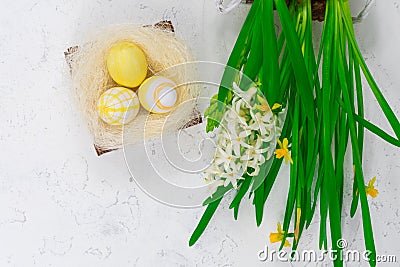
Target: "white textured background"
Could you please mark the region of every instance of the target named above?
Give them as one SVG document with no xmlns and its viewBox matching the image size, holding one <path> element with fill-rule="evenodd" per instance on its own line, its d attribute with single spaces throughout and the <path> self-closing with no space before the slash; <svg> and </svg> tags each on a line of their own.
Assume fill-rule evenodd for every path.
<svg viewBox="0 0 400 267">
<path fill-rule="evenodd" d="M 276 220 L 282 220 L 286 190 L 287 170 L 283 171 L 266 206 L 264 222 L 260 228 L 256 228 L 253 209 L 246 201 L 242 204 L 238 222 L 234 222 L 226 202 L 213 219 L 206 233 L 192 249 L 187 246 L 188 240 L 202 213 L 202 209 L 182 210 L 165 206 L 149 198 L 131 181 L 120 151 L 99 158 L 94 153 L 89 135 L 71 100 L 63 53 L 66 47 L 77 44 L 88 31 L 114 23 L 126 22 L 153 23 L 163 19 L 172 20 L 180 37 L 185 38 L 198 59 L 225 63 L 248 9 L 245 5 L 226 16 L 218 15 L 214 8 L 214 0 L 169 1 L 149 0 L 82 0 L 2 0 L 0 4 L 0 249 L 0 266 L 263 266 L 267 265 L 258 261 L 257 252 L 267 244 L 269 232 L 275 231 Z M 356 27 L 359 43 L 372 72 L 398 117 L 400 117 L 400 7 L 400 0 L 378 1 L 365 23 Z M 367 133 L 364 165 L 367 179 L 377 176 L 378 199 L 370 200 L 378 254 L 395 254 L 400 262 L 400 248 L 398 244 L 400 236 L 399 197 L 400 177 L 400 150 Z M 346 219 L 343 230 L 351 248 L 363 248 L 359 212 L 353 220 Z M 389 128 L 366 86 L 366 113 L 368 118 L 385 128 Z M 303 236 L 301 246 L 307 249 L 317 247 L 318 229 L 316 222 Z M 381 266 L 399 266 L 397 262 Z M 269 266 L 290 265 L 273 263 Z M 348 178 L 352 174 L 349 167 Z"/>
</svg>

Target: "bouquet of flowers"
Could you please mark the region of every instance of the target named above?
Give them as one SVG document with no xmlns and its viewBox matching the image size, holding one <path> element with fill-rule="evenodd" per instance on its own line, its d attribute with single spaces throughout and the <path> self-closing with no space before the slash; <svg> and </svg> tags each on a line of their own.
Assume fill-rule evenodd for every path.
<svg viewBox="0 0 400 267">
<path fill-rule="evenodd" d="M 266 201 L 272 189 L 283 161 L 290 165 L 290 179 L 283 225 L 278 222 L 278 232 L 270 235 L 270 242 L 281 242 L 280 248 L 290 245 L 295 252 L 302 234 L 312 221 L 319 201 L 320 231 L 319 242 L 320 248 L 328 248 L 328 223 L 330 228 L 331 248 L 338 253 L 334 261 L 334 266 L 343 266 L 342 249 L 338 243 L 342 238 L 342 218 L 344 189 L 344 161 L 346 153 L 351 146 L 352 163 L 354 167 L 352 202 L 350 209 L 351 217 L 361 207 L 365 246 L 369 252 L 369 265 L 376 266 L 376 252 L 367 197 L 376 197 L 378 192 L 374 187 L 375 178 L 365 181 L 362 165 L 365 129 L 371 132 L 388 142 L 400 148 L 400 123 L 375 82 L 362 56 L 355 37 L 350 7 L 348 0 L 337 0 L 315 1 L 255 0 L 244 23 L 230 57 L 217 95 L 213 97 L 205 114 L 207 121 L 207 131 L 219 130 L 217 138 L 217 150 L 212 166 L 206 171 L 208 180 L 214 184 L 215 191 L 204 203 L 207 207 L 189 242 L 192 246 L 202 234 L 225 194 L 233 189 L 235 196 L 230 206 L 236 219 L 241 200 L 249 192 L 254 201 L 256 222 L 260 226 Z M 395 136 L 390 135 L 364 118 L 362 76 L 363 74 L 378 103 L 393 130 Z M 314 53 L 316 46 L 313 39 L 313 7 L 317 3 L 323 5 L 325 15 L 318 53 Z M 274 11 L 278 14 L 281 31 L 275 31 Z M 229 68 L 238 70 L 233 73 Z"/>
</svg>

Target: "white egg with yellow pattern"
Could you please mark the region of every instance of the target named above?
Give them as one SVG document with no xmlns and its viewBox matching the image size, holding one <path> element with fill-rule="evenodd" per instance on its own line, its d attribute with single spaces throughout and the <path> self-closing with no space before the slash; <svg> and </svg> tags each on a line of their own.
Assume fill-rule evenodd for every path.
<svg viewBox="0 0 400 267">
<path fill-rule="evenodd" d="M 144 81 L 141 85 L 138 90 L 138 94 L 141 105 L 147 110 L 153 113 L 157 113 L 161 114 L 170 112 L 176 105 L 178 101 L 178 92 L 175 83 L 171 80 L 167 78 L 160 76 L 152 76 Z"/>
<path fill-rule="evenodd" d="M 138 114 L 140 109 L 140 105 L 139 100 L 137 94 L 133 91 L 129 89 L 122 87 L 113 87 L 104 92 L 100 97 L 98 101 L 97 107 L 99 115 L 102 120 L 108 124 L 113 125 L 123 125 L 128 123 L 132 121 Z"/>
</svg>

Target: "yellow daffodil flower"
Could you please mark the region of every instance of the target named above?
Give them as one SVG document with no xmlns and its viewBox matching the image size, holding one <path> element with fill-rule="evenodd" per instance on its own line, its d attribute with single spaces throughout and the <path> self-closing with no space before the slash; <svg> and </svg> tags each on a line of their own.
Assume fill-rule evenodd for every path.
<svg viewBox="0 0 400 267">
<path fill-rule="evenodd" d="M 374 177 L 368 182 L 369 183 L 365 186 L 366 194 L 371 196 L 372 198 L 376 198 L 377 194 L 378 196 L 379 191 L 375 188 L 374 184 L 376 181 L 376 177 Z"/>
<path fill-rule="evenodd" d="M 270 241 L 271 243 L 282 242 L 285 233 L 282 229 L 280 222 L 278 222 L 277 225 L 277 233 L 270 233 L 270 237 L 269 235 Z M 291 245 L 288 240 L 285 240 L 284 246 L 287 247 L 291 246 Z"/>
<path fill-rule="evenodd" d="M 292 165 L 293 163 L 293 161 L 289 152 L 288 147 L 288 139 L 286 138 L 284 138 L 283 143 L 278 139 L 278 143 L 280 147 L 281 148 L 276 149 L 274 153 L 275 153 L 276 157 L 277 158 L 279 159 L 283 157 L 285 158 L 285 163 L 287 164 L 289 160 Z"/>
</svg>

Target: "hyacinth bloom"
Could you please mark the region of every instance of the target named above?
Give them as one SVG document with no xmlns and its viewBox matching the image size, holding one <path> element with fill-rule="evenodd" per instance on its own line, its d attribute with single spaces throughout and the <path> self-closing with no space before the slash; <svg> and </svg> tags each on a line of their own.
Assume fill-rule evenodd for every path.
<svg viewBox="0 0 400 267">
<path fill-rule="evenodd" d="M 235 82 L 232 87 L 236 90 L 231 104 L 225 113 L 221 121 L 222 126 L 217 138 L 216 143 L 217 147 L 213 163 L 205 173 L 208 177 L 206 179 L 212 186 L 211 193 L 219 186 L 226 186 L 231 185 L 236 189 L 239 181 L 244 179 L 244 175 L 253 176 L 257 176 L 260 172 L 260 168 L 266 161 L 272 157 L 273 148 L 270 147 L 279 137 L 281 130 L 281 123 L 279 114 L 274 114 L 269 107 L 265 99 L 259 95 L 259 90 L 255 87 L 250 88 L 246 91 L 241 90 Z M 222 182 L 214 183 L 214 182 L 222 179 Z"/>
</svg>

